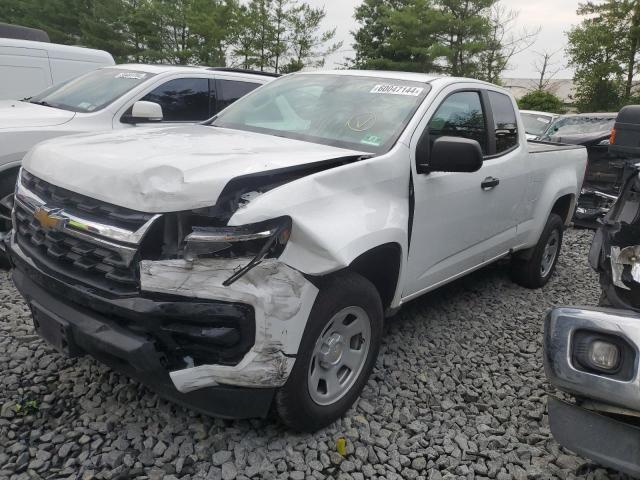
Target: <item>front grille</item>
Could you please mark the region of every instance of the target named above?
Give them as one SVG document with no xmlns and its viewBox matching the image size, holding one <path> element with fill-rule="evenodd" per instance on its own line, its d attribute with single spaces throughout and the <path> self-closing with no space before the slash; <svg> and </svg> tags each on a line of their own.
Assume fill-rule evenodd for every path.
<svg viewBox="0 0 640 480">
<path fill-rule="evenodd" d="M 54 205 L 59 208 L 63 208 L 70 213 L 80 216 L 88 220 L 104 223 L 129 230 L 135 231 L 152 218 L 153 214 L 144 213 L 106 203 L 65 189 L 46 182 L 23 169 L 21 173 L 21 182 L 26 189 L 34 193 L 48 205 Z"/>
<path fill-rule="evenodd" d="M 76 283 L 80 282 L 90 287 L 118 296 L 137 294 L 139 287 L 139 278 L 138 267 L 139 247 L 132 244 L 122 244 L 114 240 L 101 239 L 85 232 L 79 232 L 65 228 L 46 228 L 34 217 L 33 206 L 22 205 L 21 201 L 16 201 L 14 210 L 16 242 L 38 266 L 52 273 L 62 275 L 69 281 Z M 39 197 L 47 209 L 61 209 L 84 220 L 126 229 L 128 231 L 137 231 L 151 219 L 153 215 L 134 211 L 82 196 L 48 183 L 23 170 L 21 176 L 21 186 Z"/>
<path fill-rule="evenodd" d="M 123 295 L 137 293 L 138 274 L 135 266 L 136 262 L 132 262 L 128 265 L 118 252 L 104 246 L 81 240 L 61 231 L 47 231 L 43 229 L 31 213 L 17 203 L 15 209 L 16 231 L 17 242 L 30 257 L 48 270 L 58 271 L 64 275 L 81 281 L 86 284 L 109 292 L 115 295 Z"/>
</svg>

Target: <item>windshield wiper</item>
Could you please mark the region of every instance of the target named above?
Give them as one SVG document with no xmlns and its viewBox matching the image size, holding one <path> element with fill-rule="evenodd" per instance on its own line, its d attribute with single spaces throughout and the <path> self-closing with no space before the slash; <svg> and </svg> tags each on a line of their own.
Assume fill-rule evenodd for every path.
<svg viewBox="0 0 640 480">
<path fill-rule="evenodd" d="M 52 105 L 47 102 L 43 100 L 39 100 L 41 101 L 29 102 L 31 103 L 44 106 L 53 107 Z"/>
</svg>

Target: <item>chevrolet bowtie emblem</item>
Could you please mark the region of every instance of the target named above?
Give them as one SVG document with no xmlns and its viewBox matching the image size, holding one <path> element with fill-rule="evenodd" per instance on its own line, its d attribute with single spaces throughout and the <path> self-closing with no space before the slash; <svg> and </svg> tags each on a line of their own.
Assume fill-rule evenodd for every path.
<svg viewBox="0 0 640 480">
<path fill-rule="evenodd" d="M 34 217 L 38 222 L 44 230 L 57 230 L 63 227 L 67 220 L 66 218 L 56 215 L 57 211 L 55 210 L 48 210 L 39 206 L 34 213 Z"/>
</svg>

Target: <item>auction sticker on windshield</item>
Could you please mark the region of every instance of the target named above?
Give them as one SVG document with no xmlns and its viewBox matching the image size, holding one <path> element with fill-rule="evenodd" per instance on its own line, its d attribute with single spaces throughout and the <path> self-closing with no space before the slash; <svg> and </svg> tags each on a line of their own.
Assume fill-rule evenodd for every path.
<svg viewBox="0 0 640 480">
<path fill-rule="evenodd" d="M 140 80 L 145 78 L 146 77 L 146 73 L 126 72 L 121 72 L 123 73 L 118 73 L 115 78 L 120 78 L 131 79 Z"/>
<path fill-rule="evenodd" d="M 419 96 L 423 92 L 424 88 L 419 87 L 415 87 L 396 85 L 384 84 L 380 84 L 374 86 L 370 93 L 387 94 L 396 95 L 415 96 Z"/>
</svg>

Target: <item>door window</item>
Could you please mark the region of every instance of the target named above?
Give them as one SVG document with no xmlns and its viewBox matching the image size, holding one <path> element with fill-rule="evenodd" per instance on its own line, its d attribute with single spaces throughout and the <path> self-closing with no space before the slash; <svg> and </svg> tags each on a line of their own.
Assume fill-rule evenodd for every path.
<svg viewBox="0 0 640 480">
<path fill-rule="evenodd" d="M 240 81 L 222 80 L 216 80 L 217 104 L 217 112 L 220 111 L 237 100 L 255 89 L 262 85 L 258 83 Z"/>
<path fill-rule="evenodd" d="M 428 126 L 430 145 L 438 138 L 444 136 L 461 137 L 478 141 L 485 155 L 487 151 L 487 131 L 485 118 L 479 93 L 471 91 L 453 93 L 442 103 L 431 119 Z"/>
<path fill-rule="evenodd" d="M 517 117 L 510 97 L 506 95 L 497 92 L 489 91 L 488 95 L 493 115 L 494 120 L 496 143 L 496 154 L 500 154 L 517 146 L 519 142 L 518 137 Z"/>
<path fill-rule="evenodd" d="M 182 78 L 169 81 L 158 87 L 140 100 L 154 102 L 160 104 L 163 111 L 163 121 L 170 122 L 193 121 L 202 121 L 209 118 L 209 83 L 207 78 Z"/>
</svg>

